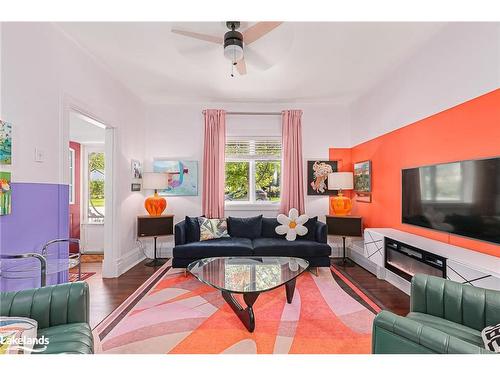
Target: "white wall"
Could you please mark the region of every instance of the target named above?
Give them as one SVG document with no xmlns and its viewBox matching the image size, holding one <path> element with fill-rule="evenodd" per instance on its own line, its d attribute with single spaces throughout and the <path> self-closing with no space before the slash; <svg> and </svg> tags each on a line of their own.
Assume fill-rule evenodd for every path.
<svg viewBox="0 0 500 375">
<path fill-rule="evenodd" d="M 135 226 L 136 216 L 141 210 L 143 199 L 142 194 L 130 192 L 130 162 L 132 158 L 142 160 L 144 155 L 144 108 L 142 102 L 113 77 L 109 70 L 99 63 L 52 25 L 48 23 L 3 23 L 2 28 L 2 64 L 1 69 L 2 82 L 2 117 L 13 124 L 13 155 L 12 176 L 13 182 L 48 183 L 67 184 L 69 180 L 67 145 L 69 138 L 65 115 L 65 107 L 71 104 L 82 108 L 107 125 L 116 128 L 115 143 L 116 159 L 114 165 L 116 181 L 116 215 L 119 219 L 116 224 L 117 232 L 118 262 L 122 270 L 128 266 L 121 260 L 139 259 L 134 255 L 139 253 L 135 241 Z M 33 160 L 35 147 L 44 151 L 44 162 L 38 163 Z"/>
<path fill-rule="evenodd" d="M 438 33 L 415 54 L 401 64 L 399 68 L 389 74 L 374 87 L 351 105 L 352 121 L 352 142 L 353 146 L 442 111 L 491 91 L 500 87 L 500 23 L 451 23 Z"/>
<path fill-rule="evenodd" d="M 311 159 L 323 159 L 328 160 L 328 148 L 333 147 L 349 147 L 351 143 L 348 111 L 347 107 L 330 104 L 305 104 L 295 103 L 291 104 L 247 103 L 197 103 L 193 104 L 159 105 L 148 106 L 147 113 L 145 163 L 145 171 L 151 170 L 153 159 L 159 157 L 176 159 L 181 158 L 199 161 L 200 165 L 199 184 L 200 188 L 199 197 L 167 197 L 168 205 L 167 212 L 175 214 L 176 221 L 180 221 L 187 215 L 201 215 L 201 194 L 202 170 L 201 166 L 203 150 L 203 121 L 202 110 L 208 108 L 220 108 L 229 111 L 279 111 L 286 109 L 298 108 L 303 110 L 303 145 L 304 173 L 306 173 L 306 160 Z M 227 115 L 227 126 L 244 127 L 250 127 L 253 122 L 257 128 L 273 126 L 280 121 L 280 116 L 235 116 Z M 306 212 L 312 216 L 319 215 L 322 220 L 328 209 L 328 197 L 306 196 Z M 236 210 L 232 209 L 226 211 L 226 215 L 240 216 L 260 215 L 261 211 Z M 266 216 L 273 216 L 277 215 L 277 210 L 266 211 L 262 212 Z"/>
</svg>

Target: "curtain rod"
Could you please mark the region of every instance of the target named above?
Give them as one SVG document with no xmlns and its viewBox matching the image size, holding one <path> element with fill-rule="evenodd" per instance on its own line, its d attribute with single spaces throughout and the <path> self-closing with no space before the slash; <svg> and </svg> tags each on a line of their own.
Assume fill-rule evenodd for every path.
<svg viewBox="0 0 500 375">
<path fill-rule="evenodd" d="M 225 113 L 228 115 L 249 115 L 264 116 L 268 115 L 273 116 L 280 116 L 283 114 L 280 112 L 243 112 L 233 111 L 229 111 Z M 203 114 L 205 114 L 205 110 L 203 110 Z"/>
</svg>

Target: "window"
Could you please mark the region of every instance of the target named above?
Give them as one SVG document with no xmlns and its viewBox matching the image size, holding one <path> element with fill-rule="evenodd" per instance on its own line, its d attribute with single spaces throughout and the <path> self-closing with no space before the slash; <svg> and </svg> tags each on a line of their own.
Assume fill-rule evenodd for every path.
<svg viewBox="0 0 500 375">
<path fill-rule="evenodd" d="M 74 187 L 75 181 L 75 150 L 74 150 L 70 148 L 69 151 L 69 167 L 70 169 L 69 174 L 70 178 L 69 185 L 69 204 L 74 204 L 75 202 L 75 185 Z"/>
<path fill-rule="evenodd" d="M 88 152 L 88 180 L 87 219 L 89 223 L 99 224 L 104 223 L 105 209 L 104 189 L 105 187 L 105 160 L 103 152 Z"/>
<path fill-rule="evenodd" d="M 272 137 L 265 139 L 235 138 L 226 140 L 225 187 L 225 200 L 236 203 L 241 202 L 254 204 L 279 202 L 280 198 L 281 168 L 281 139 Z"/>
</svg>

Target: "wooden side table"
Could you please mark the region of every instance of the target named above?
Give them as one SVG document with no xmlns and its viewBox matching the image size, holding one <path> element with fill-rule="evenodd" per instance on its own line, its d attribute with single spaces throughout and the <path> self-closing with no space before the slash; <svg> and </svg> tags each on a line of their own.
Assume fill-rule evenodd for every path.
<svg viewBox="0 0 500 375">
<path fill-rule="evenodd" d="M 363 232 L 363 225 L 361 216 L 355 216 L 347 215 L 343 216 L 331 215 L 326 215 L 326 221 L 329 235 L 342 236 L 343 242 L 343 255 L 342 260 L 343 264 L 346 264 L 348 260 L 346 256 L 346 237 L 361 237 Z"/>
<path fill-rule="evenodd" d="M 137 217 L 137 238 L 154 238 L 154 258 L 145 264 L 146 266 L 153 267 L 164 265 L 165 259 L 157 258 L 157 238 L 172 235 L 174 234 L 173 227 L 174 215 L 164 215 L 158 216 L 142 215 Z"/>
</svg>

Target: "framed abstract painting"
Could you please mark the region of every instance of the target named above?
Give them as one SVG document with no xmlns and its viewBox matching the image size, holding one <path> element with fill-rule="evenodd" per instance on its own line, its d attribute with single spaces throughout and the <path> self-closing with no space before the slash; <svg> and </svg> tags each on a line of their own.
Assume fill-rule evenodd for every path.
<svg viewBox="0 0 500 375">
<path fill-rule="evenodd" d="M 137 182 L 137 180 L 141 180 L 143 171 L 142 164 L 139 160 L 132 159 L 131 162 L 131 172 L 132 180 Z"/>
<path fill-rule="evenodd" d="M 155 159 L 153 162 L 153 171 L 156 172 L 168 173 L 168 188 L 164 190 L 158 191 L 158 194 L 164 196 L 198 196 L 198 161 L 186 160 L 177 160 Z"/>
<path fill-rule="evenodd" d="M 131 191 L 140 191 L 141 189 L 142 178 L 143 170 L 142 163 L 138 160 L 132 159 L 131 162 Z"/>
<path fill-rule="evenodd" d="M 2 171 L 0 174 L 0 216 L 7 215 L 11 213 L 11 173 Z"/>
<path fill-rule="evenodd" d="M 337 171 L 337 161 L 313 160 L 308 160 L 307 163 L 307 195 L 330 195 L 336 193 L 333 191 L 328 191 L 328 174 Z"/>
<path fill-rule="evenodd" d="M 372 168 L 370 160 L 363 161 L 354 163 L 354 190 L 356 194 L 356 201 L 369 203 L 371 202 L 372 184 Z"/>
<path fill-rule="evenodd" d="M 0 164 L 4 165 L 8 165 L 12 164 L 12 124 L 0 120 Z"/>
</svg>

